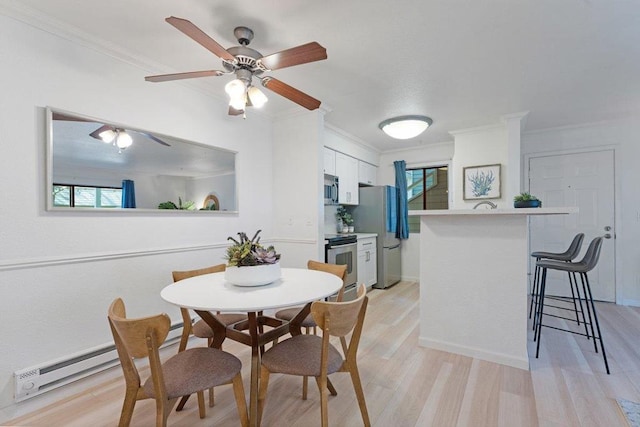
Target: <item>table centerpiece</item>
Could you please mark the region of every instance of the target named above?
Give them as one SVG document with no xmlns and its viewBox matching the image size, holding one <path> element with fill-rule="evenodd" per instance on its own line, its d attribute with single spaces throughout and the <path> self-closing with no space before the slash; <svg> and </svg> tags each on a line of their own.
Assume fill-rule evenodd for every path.
<svg viewBox="0 0 640 427">
<path fill-rule="evenodd" d="M 232 284 L 239 286 L 259 286 L 268 284 L 273 282 L 281 277 L 280 266 L 279 262 L 280 254 L 277 254 L 275 248 L 271 245 L 266 248 L 259 243 L 260 239 L 259 235 L 262 230 L 258 230 L 250 240 L 245 232 L 238 232 L 239 240 L 229 236 L 228 239 L 234 243 L 226 251 L 227 266 L 225 272 L 225 280 Z"/>
</svg>

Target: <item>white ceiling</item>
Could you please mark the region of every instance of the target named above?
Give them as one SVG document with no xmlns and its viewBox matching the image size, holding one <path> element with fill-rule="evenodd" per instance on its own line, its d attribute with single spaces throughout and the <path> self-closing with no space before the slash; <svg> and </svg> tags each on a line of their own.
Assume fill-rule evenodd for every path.
<svg viewBox="0 0 640 427">
<path fill-rule="evenodd" d="M 145 75 L 222 68 L 218 58 L 164 21 L 170 15 L 190 20 L 226 48 L 237 44 L 232 29 L 240 25 L 250 26 L 256 34 L 251 46 L 265 55 L 315 40 L 327 49 L 327 60 L 266 73 L 319 99 L 328 110 L 325 121 L 383 151 L 451 140 L 450 131 L 498 123 L 503 115 L 529 111 L 525 131 L 604 120 L 640 113 L 640 3 L 636 0 L 436 0 L 343 0 L 339 1 L 249 0 L 234 2 L 215 0 L 19 0 L 0 0 L 0 4 L 54 25 L 63 23 L 70 31 L 131 55 L 144 65 L 139 79 Z M 385 118 L 406 114 L 421 114 L 433 117 L 434 125 L 420 137 L 405 141 L 393 141 L 376 127 Z M 269 100 L 264 113 L 274 116 L 301 107 L 268 91 Z M 223 98 L 223 87 L 231 76 L 195 79 L 188 82 Z M 170 85 L 186 83 L 167 82 L 147 84 Z"/>
</svg>

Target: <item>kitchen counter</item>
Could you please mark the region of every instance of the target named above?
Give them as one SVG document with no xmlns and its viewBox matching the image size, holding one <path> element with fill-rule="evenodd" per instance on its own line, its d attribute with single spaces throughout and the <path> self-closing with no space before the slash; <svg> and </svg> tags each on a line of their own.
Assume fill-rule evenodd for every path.
<svg viewBox="0 0 640 427">
<path fill-rule="evenodd" d="M 577 208 L 525 208 L 521 209 L 499 209 L 410 211 L 410 215 L 420 216 L 420 322 L 419 345 L 524 369 L 530 368 L 527 350 L 527 312 L 528 215 L 565 215 L 578 212 Z"/>
<path fill-rule="evenodd" d="M 377 237 L 377 233 L 348 233 L 350 234 L 354 234 L 356 235 L 358 239 L 363 239 L 368 238 Z"/>
</svg>

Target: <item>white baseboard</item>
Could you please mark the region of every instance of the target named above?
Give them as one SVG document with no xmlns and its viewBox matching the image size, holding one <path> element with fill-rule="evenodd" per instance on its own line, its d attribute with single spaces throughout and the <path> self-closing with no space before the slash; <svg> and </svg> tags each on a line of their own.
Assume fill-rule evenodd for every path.
<svg viewBox="0 0 640 427">
<path fill-rule="evenodd" d="M 529 370 L 529 362 L 528 358 L 519 358 L 501 353 L 489 352 L 479 349 L 435 340 L 424 337 L 419 337 L 419 346 L 439 350 L 462 355 L 487 361 L 526 370 Z"/>
<path fill-rule="evenodd" d="M 623 299 L 621 304 L 627 306 L 640 307 L 640 300 L 627 299 Z"/>
</svg>

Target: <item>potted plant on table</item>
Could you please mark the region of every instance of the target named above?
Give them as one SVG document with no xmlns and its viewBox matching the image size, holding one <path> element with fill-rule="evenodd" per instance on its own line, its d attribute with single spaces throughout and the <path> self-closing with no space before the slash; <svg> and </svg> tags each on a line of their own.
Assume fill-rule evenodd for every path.
<svg viewBox="0 0 640 427">
<path fill-rule="evenodd" d="M 514 197 L 514 208 L 536 208 L 541 207 L 542 203 L 537 197 L 532 195 L 527 192 L 523 192 L 518 195 Z"/>
<path fill-rule="evenodd" d="M 259 243 L 260 239 L 259 234 L 262 230 L 258 230 L 250 240 L 245 233 L 241 232 L 237 233 L 240 238 L 227 237 L 233 244 L 226 251 L 227 266 L 225 272 L 225 279 L 232 284 L 240 286 L 258 286 L 268 284 L 280 278 L 280 267 L 279 262 L 280 256 L 273 246 L 264 247 Z"/>
</svg>

